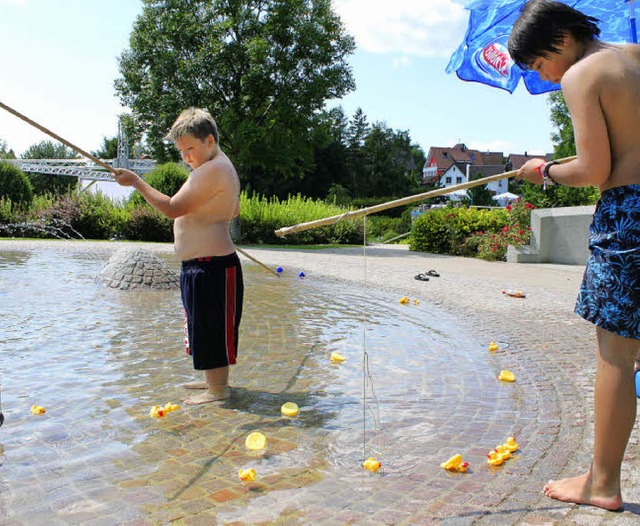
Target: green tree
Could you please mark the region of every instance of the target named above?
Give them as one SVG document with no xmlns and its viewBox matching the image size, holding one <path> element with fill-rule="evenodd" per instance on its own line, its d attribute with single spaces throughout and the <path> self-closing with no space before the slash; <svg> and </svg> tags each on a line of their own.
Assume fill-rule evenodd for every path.
<svg viewBox="0 0 640 526">
<path fill-rule="evenodd" d="M 0 194 L 2 198 L 10 200 L 12 204 L 21 209 L 27 208 L 33 200 L 33 191 L 30 182 L 25 173 L 16 167 L 6 162 L 0 162 Z"/>
<path fill-rule="evenodd" d="M 101 159 L 113 159 L 117 158 L 118 154 L 118 138 L 116 137 L 106 138 L 108 137 L 103 137 L 103 141 L 100 149 L 91 153 L 95 156 Z"/>
<path fill-rule="evenodd" d="M 26 172 L 32 185 L 35 195 L 63 193 L 73 190 L 77 187 L 77 178 L 72 176 L 42 174 Z M 22 159 L 73 159 L 77 157 L 73 151 L 62 144 L 57 142 L 47 141 L 42 141 L 29 147 L 21 156 Z"/>
<path fill-rule="evenodd" d="M 494 195 L 494 193 L 488 189 L 486 185 L 479 185 L 468 189 L 467 192 L 470 197 L 471 204 L 478 206 L 494 206 L 495 204 L 492 198 Z M 470 175 L 472 176 L 470 177 L 472 181 L 477 180 L 483 177 L 483 174 L 479 173 Z"/>
<path fill-rule="evenodd" d="M 354 39 L 346 34 L 340 19 L 332 10 L 330 0 L 143 0 L 143 9 L 134 26 L 130 39 L 130 47 L 119 58 L 120 77 L 116 82 L 116 90 L 123 104 L 131 108 L 136 124 L 145 128 L 154 157 L 159 161 L 175 158 L 176 152 L 165 144 L 163 137 L 181 110 L 188 106 L 199 106 L 210 110 L 219 124 L 221 145 L 233 159 L 244 182 L 250 179 L 252 190 L 261 191 L 262 179 L 300 178 L 313 162 L 313 149 L 310 131 L 316 115 L 324 106 L 326 100 L 340 98 L 355 88 L 347 58 L 355 49 Z"/>
<path fill-rule="evenodd" d="M 165 163 L 157 167 L 145 176 L 145 182 L 165 195 L 172 196 L 180 189 L 188 177 L 189 172 L 182 166 L 176 163 Z M 137 192 L 133 192 L 129 201 L 136 206 L 146 205 L 150 207 L 141 195 Z"/>
<path fill-rule="evenodd" d="M 562 158 L 572 156 L 576 154 L 576 150 L 573 126 L 565 100 L 561 90 L 550 93 L 548 101 L 551 108 L 551 122 L 557 130 L 550 136 L 554 145 L 554 158 Z"/>
<path fill-rule="evenodd" d="M 0 159 L 15 159 L 15 154 L 11 148 L 10 150 L 7 144 L 5 140 L 0 139 Z"/>
</svg>

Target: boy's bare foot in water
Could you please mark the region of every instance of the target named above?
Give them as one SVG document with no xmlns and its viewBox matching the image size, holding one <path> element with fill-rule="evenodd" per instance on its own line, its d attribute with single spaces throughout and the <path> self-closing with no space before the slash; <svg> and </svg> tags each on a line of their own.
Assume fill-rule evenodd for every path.
<svg viewBox="0 0 640 526">
<path fill-rule="evenodd" d="M 208 390 L 202 393 L 189 397 L 183 401 L 188 405 L 196 405 L 208 403 L 223 400 L 229 398 L 230 394 L 229 389 L 225 387 L 221 389 L 217 389 L 213 392 Z"/>
<path fill-rule="evenodd" d="M 197 389 L 207 389 L 208 387 L 207 383 L 203 381 L 193 381 L 195 382 L 191 382 L 183 384 L 183 388 L 188 389 L 196 390 Z"/>
<path fill-rule="evenodd" d="M 613 492 L 609 495 L 604 489 L 598 490 L 592 487 L 591 477 L 591 473 L 588 472 L 580 476 L 554 481 L 549 481 L 544 488 L 544 492 L 547 497 L 566 502 L 591 505 L 613 511 L 621 510 L 623 504 L 621 496 L 619 492 Z"/>
</svg>

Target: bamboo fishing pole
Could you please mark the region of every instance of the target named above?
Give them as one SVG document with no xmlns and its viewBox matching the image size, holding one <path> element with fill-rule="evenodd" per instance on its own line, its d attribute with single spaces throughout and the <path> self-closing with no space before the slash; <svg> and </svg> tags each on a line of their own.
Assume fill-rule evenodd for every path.
<svg viewBox="0 0 640 526">
<path fill-rule="evenodd" d="M 50 130 L 34 121 L 21 113 L 0 101 L 0 107 L 22 120 L 70 148 L 84 156 L 113 174 L 117 173 L 116 172 L 115 168 L 109 165 L 103 161 L 74 144 L 66 140 Z M 243 255 L 279 277 L 279 275 L 274 270 L 242 250 L 236 247 L 237 251 Z"/>
<path fill-rule="evenodd" d="M 455 185 L 437 189 L 422 193 L 390 201 L 369 207 L 346 212 L 342 214 L 328 217 L 321 219 L 281 228 L 275 231 L 275 234 L 280 237 L 317 227 L 330 225 L 342 220 L 348 219 L 352 219 L 400 206 L 462 190 L 516 176 L 519 170 L 513 170 L 511 171 L 502 173 Z M 575 159 L 577 157 L 574 156 L 556 160 L 557 163 L 564 163 Z"/>
</svg>

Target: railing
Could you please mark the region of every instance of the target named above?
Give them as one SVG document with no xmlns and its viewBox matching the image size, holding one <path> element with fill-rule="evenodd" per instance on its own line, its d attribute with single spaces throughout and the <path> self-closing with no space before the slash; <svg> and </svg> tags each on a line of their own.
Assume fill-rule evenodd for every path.
<svg viewBox="0 0 640 526">
<path fill-rule="evenodd" d="M 25 172 L 53 175 L 62 175 L 78 177 L 86 180 L 101 181 L 109 181 L 113 180 L 112 175 L 103 168 L 90 160 L 82 159 L 7 159 L 4 161 L 16 166 Z M 126 167 L 139 175 L 143 175 L 153 170 L 156 166 L 156 161 L 151 159 L 128 159 L 126 163 Z M 118 159 L 104 160 L 107 165 L 119 167 Z"/>
</svg>

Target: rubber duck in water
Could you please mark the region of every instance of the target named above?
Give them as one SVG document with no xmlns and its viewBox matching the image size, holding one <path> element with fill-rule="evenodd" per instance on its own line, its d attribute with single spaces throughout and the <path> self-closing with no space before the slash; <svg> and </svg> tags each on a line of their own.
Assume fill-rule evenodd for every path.
<svg viewBox="0 0 640 526">
<path fill-rule="evenodd" d="M 407 296 L 403 296 L 399 301 L 399 303 L 404 305 L 409 304 L 409 298 Z"/>
<path fill-rule="evenodd" d="M 499 348 L 498 344 L 492 341 L 490 343 L 488 348 L 489 352 L 493 352 L 498 350 Z"/>
<path fill-rule="evenodd" d="M 180 409 L 179 405 L 171 403 L 172 402 L 167 402 L 163 407 L 156 405 L 151 408 L 149 412 L 149 415 L 154 418 L 162 418 L 166 417 L 169 413 Z"/>
<path fill-rule="evenodd" d="M 332 352 L 330 358 L 332 364 L 338 364 L 343 362 L 347 359 L 346 358 L 340 354 L 336 352 Z"/>
<path fill-rule="evenodd" d="M 456 454 L 448 460 L 440 465 L 442 468 L 448 471 L 466 472 L 469 465 L 469 463 L 464 461 L 461 454 Z"/>
<path fill-rule="evenodd" d="M 488 464 L 494 466 L 498 466 L 502 464 L 505 460 L 502 454 L 499 453 L 498 450 L 494 449 L 487 455 L 488 460 L 487 461 Z"/>
<path fill-rule="evenodd" d="M 382 465 L 380 461 L 376 460 L 374 457 L 370 457 L 365 461 L 363 462 L 362 466 L 369 471 L 375 473 L 380 469 L 381 465 Z"/>
<path fill-rule="evenodd" d="M 515 374 L 507 370 L 502 370 L 499 375 L 498 378 L 499 380 L 509 382 L 515 382 Z"/>
<path fill-rule="evenodd" d="M 509 437 L 505 443 L 504 446 L 509 449 L 510 452 L 514 452 L 518 450 L 519 446 L 516 441 L 514 437 Z"/>
<path fill-rule="evenodd" d="M 44 407 L 45 406 L 42 406 L 32 405 L 31 409 L 31 413 L 35 415 L 40 414 L 44 414 L 46 411 Z"/>
<path fill-rule="evenodd" d="M 247 482 L 254 481 L 256 477 L 256 473 L 254 469 L 252 468 L 248 468 L 250 469 L 240 469 L 238 475 L 240 480 L 247 481 Z"/>
<path fill-rule="evenodd" d="M 502 293 L 510 297 L 520 298 L 524 298 L 526 297 L 525 293 L 521 290 L 517 290 L 510 289 L 506 290 L 502 290 Z"/>
</svg>

